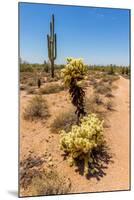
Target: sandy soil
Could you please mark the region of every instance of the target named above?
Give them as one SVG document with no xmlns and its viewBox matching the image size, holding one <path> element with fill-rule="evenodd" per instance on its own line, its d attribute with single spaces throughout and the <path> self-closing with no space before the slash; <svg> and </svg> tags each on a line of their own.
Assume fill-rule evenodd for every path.
<svg viewBox="0 0 134 200">
<path fill-rule="evenodd" d="M 71 193 L 91 192 L 102 191 L 121 190 L 125 190 L 129 189 L 129 126 L 129 80 L 120 77 L 119 81 L 116 81 L 117 89 L 113 91 L 114 98 L 113 99 L 115 105 L 114 108 L 115 110 L 111 112 L 108 117 L 110 127 L 105 130 L 105 134 L 107 142 L 113 155 L 112 160 L 114 162 L 109 164 L 107 169 L 103 169 L 106 175 L 102 177 L 99 181 L 95 178 L 89 180 L 84 177 L 74 170 L 74 167 L 69 167 L 67 161 L 63 159 L 62 153 L 58 146 L 59 142 L 59 135 L 50 132 L 50 126 L 54 119 L 60 112 L 67 111 L 71 106 L 68 93 L 64 91 L 57 94 L 44 95 L 48 103 L 51 116 L 47 121 L 43 123 L 39 122 L 30 122 L 23 120 L 22 116 L 23 110 L 31 97 L 31 95 L 26 95 L 25 91 L 21 91 L 20 104 L 21 108 L 20 109 L 20 158 L 21 160 L 29 154 L 29 151 L 34 152 L 39 155 L 43 154 L 46 151 L 50 152 L 53 158 L 53 162 L 57 170 L 67 176 L 71 180 L 72 186 Z M 90 87 L 87 92 L 90 93 Z"/>
</svg>

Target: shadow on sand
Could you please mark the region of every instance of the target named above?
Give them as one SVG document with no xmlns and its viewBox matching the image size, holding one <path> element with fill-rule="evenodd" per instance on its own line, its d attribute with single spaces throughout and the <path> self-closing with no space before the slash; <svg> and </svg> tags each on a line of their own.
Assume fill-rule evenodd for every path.
<svg viewBox="0 0 134 200">
<path fill-rule="evenodd" d="M 92 155 L 92 159 L 93 159 L 92 163 L 89 163 L 89 174 L 85 177 L 88 179 L 95 178 L 99 181 L 102 177 L 106 175 L 106 172 L 105 172 L 108 167 L 109 164 L 112 163 L 113 163 L 112 156 L 113 155 L 109 152 L 110 148 L 109 150 L 108 146 L 103 146 L 97 150 L 93 150 Z M 78 161 L 77 162 L 77 167 L 76 171 L 78 171 L 80 175 L 84 175 L 84 162 Z M 94 172 L 92 175 L 91 171 L 94 170 Z"/>
</svg>

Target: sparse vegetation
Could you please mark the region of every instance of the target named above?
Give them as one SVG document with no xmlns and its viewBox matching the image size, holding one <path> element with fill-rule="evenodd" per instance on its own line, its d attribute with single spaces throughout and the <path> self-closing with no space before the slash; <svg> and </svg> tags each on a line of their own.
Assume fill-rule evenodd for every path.
<svg viewBox="0 0 134 200">
<path fill-rule="evenodd" d="M 37 90 L 36 92 L 35 88 L 27 88 L 27 94 L 37 94 Z"/>
<path fill-rule="evenodd" d="M 111 88 L 109 84 L 99 84 L 99 82 L 97 86 L 95 86 L 95 91 L 96 93 L 105 94 L 109 92 L 111 92 Z"/>
<path fill-rule="evenodd" d="M 111 102 L 110 100 L 106 102 L 106 105 L 105 105 L 108 110 L 112 111 L 114 106 L 112 100 Z"/>
<path fill-rule="evenodd" d="M 47 167 L 43 168 L 44 163 L 46 163 L 46 158 L 45 156 L 41 156 L 33 155 L 29 154 L 27 158 L 26 158 L 20 162 L 20 183 L 21 187 L 28 191 L 29 195 L 32 196 L 40 195 L 59 194 L 64 194 L 69 192 L 71 187 L 71 183 L 70 180 L 60 174 L 59 176 L 58 172 L 53 168 L 49 168 Z M 42 170 L 41 168 L 42 166 Z"/>
<path fill-rule="evenodd" d="M 55 69 L 54 78 L 51 77 L 51 72 L 48 67 L 47 63 L 41 64 L 27 64 L 21 68 L 20 79 L 21 84 L 20 87 L 22 97 L 26 103 L 23 114 L 23 120 L 29 120 L 33 127 L 29 131 L 30 134 L 34 143 L 32 143 L 32 147 L 37 140 L 32 137 L 39 133 L 40 141 L 36 142 L 38 146 L 42 146 L 40 152 L 46 148 L 48 152 L 47 157 L 44 157 L 45 153 L 44 151 L 42 156 L 29 156 L 22 160 L 20 167 L 20 181 L 21 195 L 24 196 L 48 195 L 57 194 L 66 194 L 71 192 L 71 186 L 74 182 L 73 179 L 69 180 L 60 173 L 58 167 L 62 169 L 66 164 L 66 158 L 70 165 L 75 165 L 74 170 L 81 175 L 85 175 L 87 179 L 95 178 L 98 180 L 105 175 L 105 171 L 111 159 L 110 151 L 106 145 L 103 132 L 104 128 L 106 135 L 111 125 L 109 119 L 110 113 L 113 114 L 115 109 L 116 94 L 114 94 L 114 89 L 118 88 L 118 82 L 115 82 L 121 77 L 126 78 L 130 76 L 129 68 L 124 67 L 124 73 L 122 76 L 122 67 L 113 67 L 114 73 L 110 72 L 110 66 L 96 66 L 92 69 L 82 64 L 79 65 L 79 60 L 72 59 L 67 64 L 67 66 L 54 65 Z M 38 78 L 41 78 L 41 88 L 38 88 Z M 62 151 L 59 151 L 59 137 L 60 139 L 60 146 Z M 65 170 L 63 170 L 63 175 L 68 169 L 67 165 Z M 21 134 L 28 138 L 27 132 L 23 131 L 27 134 Z M 70 100 L 68 97 L 68 87 L 70 94 Z M 61 68 L 64 75 L 61 78 Z M 80 108 L 80 113 L 80 117 L 77 116 Z M 28 105 L 27 104 L 27 99 L 30 99 Z M 34 123 L 35 122 L 46 122 L 44 123 Z M 71 82 L 72 77 L 75 79 Z M 71 99 L 72 105 L 69 104 Z M 65 82 L 63 86 L 62 80 Z M 75 109 L 76 108 L 77 115 L 76 116 Z M 71 61 L 74 64 L 70 64 Z M 64 163 L 62 166 L 62 160 Z"/>
<path fill-rule="evenodd" d="M 46 195 L 62 194 L 66 194 L 70 191 L 71 185 L 70 180 L 58 174 L 55 170 L 56 169 L 52 169 L 50 170 L 45 170 L 37 175 L 38 176 L 33 177 L 32 182 L 29 189 L 31 194 L 31 196 Z"/>
<path fill-rule="evenodd" d="M 110 92 L 108 93 L 104 96 L 109 97 L 110 97 L 110 98 L 115 96 Z"/>
<path fill-rule="evenodd" d="M 71 130 L 72 125 L 75 125 L 77 123 L 76 118 L 74 111 L 75 110 L 70 109 L 72 110 L 70 110 L 67 112 L 63 113 L 63 112 L 58 115 L 55 119 L 51 125 L 51 131 L 54 133 L 59 133 L 60 130 L 64 130 L 68 132 L 69 131 Z"/>
<path fill-rule="evenodd" d="M 39 93 L 42 94 L 48 94 L 57 93 L 65 89 L 65 87 L 64 86 L 57 83 L 51 84 L 53 83 L 50 84 L 45 86 L 40 89 Z"/>
<path fill-rule="evenodd" d="M 24 116 L 24 119 L 29 120 L 45 119 L 49 116 L 49 114 L 48 107 L 46 102 L 40 94 L 39 96 L 35 96 L 30 100 L 29 105 L 25 108 L 23 116 Z"/>
<path fill-rule="evenodd" d="M 93 97 L 93 102 L 99 105 L 103 104 L 103 101 L 101 97 L 99 96 L 101 95 L 95 94 Z"/>
</svg>

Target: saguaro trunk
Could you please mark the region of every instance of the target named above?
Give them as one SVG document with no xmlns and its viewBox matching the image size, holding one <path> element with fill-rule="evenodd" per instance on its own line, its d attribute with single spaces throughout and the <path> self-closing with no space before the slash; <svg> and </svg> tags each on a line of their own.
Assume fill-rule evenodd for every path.
<svg viewBox="0 0 134 200">
<path fill-rule="evenodd" d="M 48 56 L 51 64 L 51 75 L 53 79 L 54 77 L 54 60 L 56 59 L 57 55 L 57 37 L 55 33 L 54 32 L 54 15 L 52 15 L 52 21 L 50 23 L 50 35 L 47 35 L 48 52 Z"/>
</svg>

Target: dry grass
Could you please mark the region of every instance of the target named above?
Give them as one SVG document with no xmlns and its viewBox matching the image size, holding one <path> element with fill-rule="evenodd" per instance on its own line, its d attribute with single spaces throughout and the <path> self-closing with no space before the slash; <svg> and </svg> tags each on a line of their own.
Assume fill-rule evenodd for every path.
<svg viewBox="0 0 134 200">
<path fill-rule="evenodd" d="M 27 90 L 27 86 L 25 85 L 20 85 L 20 90 L 23 90 L 21 91 Z"/>
<path fill-rule="evenodd" d="M 64 90 L 64 86 L 61 85 L 57 83 L 53 84 L 47 85 L 40 89 L 39 93 L 42 94 L 48 94 L 57 93 L 63 90 Z"/>
<path fill-rule="evenodd" d="M 76 124 L 76 118 L 75 111 L 72 109 L 65 113 L 60 113 L 55 119 L 51 125 L 51 130 L 53 133 L 57 133 L 61 130 L 65 130 L 67 132 L 71 130 L 72 125 Z"/>
<path fill-rule="evenodd" d="M 109 92 L 104 96 L 110 98 L 114 97 L 114 95 L 110 92 Z"/>
<path fill-rule="evenodd" d="M 60 175 L 54 169 L 52 170 L 45 170 L 38 175 L 34 177 L 33 176 L 32 182 L 29 188 L 30 194 L 32 196 L 45 195 L 60 194 L 66 194 L 70 191 L 71 187 L 71 184 L 69 180 L 68 180 L 64 177 Z"/>
<path fill-rule="evenodd" d="M 105 105 L 107 110 L 108 110 L 112 111 L 114 106 L 112 101 L 110 100 L 108 100 Z"/>
<path fill-rule="evenodd" d="M 35 88 L 30 88 L 32 87 L 28 88 L 27 89 L 27 94 L 37 94 L 37 90 L 36 92 Z"/>
<path fill-rule="evenodd" d="M 103 84 L 99 83 L 93 88 L 95 88 L 95 92 L 98 93 L 103 94 L 103 95 L 109 92 L 111 92 L 112 88 L 111 88 L 110 84 Z"/>
<path fill-rule="evenodd" d="M 47 157 L 44 155 L 40 156 L 33 154 L 29 154 L 25 159 L 20 162 L 20 175 L 19 173 L 20 183 L 21 189 L 23 189 L 28 192 L 28 195 L 31 196 L 43 195 L 60 194 L 65 194 L 70 191 L 71 185 L 71 184 L 70 180 L 62 176 L 60 173 L 60 176 L 56 170 L 52 167 L 47 168 Z"/>
<path fill-rule="evenodd" d="M 33 120 L 42 119 L 46 119 L 49 115 L 48 107 L 46 101 L 41 97 L 43 96 L 38 95 L 40 96 L 35 96 L 30 100 L 29 104 L 25 109 L 23 115 L 25 120 Z"/>
<path fill-rule="evenodd" d="M 93 99 L 93 103 L 97 103 L 95 104 L 99 105 L 103 104 L 103 101 L 99 94 L 95 94 L 92 98 Z"/>
</svg>

